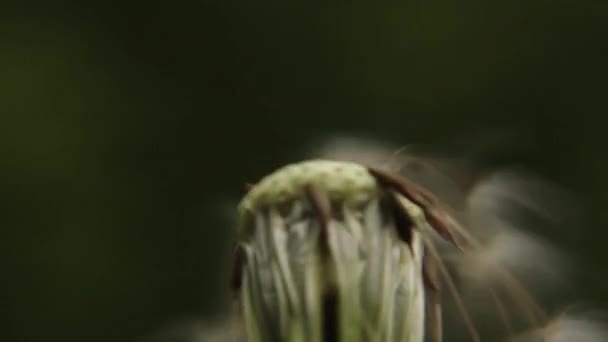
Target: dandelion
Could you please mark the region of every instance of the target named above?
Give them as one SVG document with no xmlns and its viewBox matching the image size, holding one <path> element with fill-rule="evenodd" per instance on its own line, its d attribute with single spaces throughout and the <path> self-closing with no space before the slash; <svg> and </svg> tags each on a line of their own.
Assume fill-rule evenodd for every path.
<svg viewBox="0 0 608 342">
<path fill-rule="evenodd" d="M 438 214 L 421 206 L 431 199 L 429 195 L 379 170 L 367 168 L 355 163 L 315 160 L 287 166 L 266 177 L 251 189 L 240 205 L 239 241 L 234 288 L 239 294 L 248 338 L 253 341 L 422 341 L 424 333 L 425 288 L 438 291 L 435 276 L 424 259 L 425 241 L 423 230 L 432 229 L 426 220 L 441 220 Z"/>
<path fill-rule="evenodd" d="M 543 181 L 512 171 L 501 171 L 468 178 L 464 188 L 448 177 L 431 161 L 391 153 L 379 146 L 343 144 L 339 141 L 325 147 L 319 154 L 329 159 L 305 161 L 280 168 L 252 186 L 239 205 L 239 220 L 231 286 L 239 308 L 239 315 L 215 329 L 209 329 L 197 340 L 209 340 L 209 333 L 217 331 L 212 340 L 261 342 L 272 341 L 434 342 L 464 340 L 472 341 L 565 342 L 598 342 L 608 340 L 606 326 L 584 315 L 562 314 L 553 319 L 532 292 L 536 287 L 546 292 L 562 281 L 561 273 L 568 263 L 547 242 L 526 230 L 515 209 L 533 213 L 540 217 L 555 219 L 550 208 L 562 205 L 563 193 Z M 226 335 L 227 325 L 234 331 Z"/>
</svg>

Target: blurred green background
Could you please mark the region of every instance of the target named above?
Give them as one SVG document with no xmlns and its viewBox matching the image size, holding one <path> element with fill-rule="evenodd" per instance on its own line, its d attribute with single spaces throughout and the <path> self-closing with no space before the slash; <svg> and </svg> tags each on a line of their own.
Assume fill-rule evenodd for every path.
<svg viewBox="0 0 608 342">
<path fill-rule="evenodd" d="M 243 192 L 243 183 L 254 181 L 277 166 L 301 158 L 307 146 L 335 132 L 366 135 L 403 144 L 413 142 L 448 148 L 472 137 L 489 137 L 504 130 L 520 132 L 519 152 L 506 156 L 578 192 L 588 212 L 588 221 L 551 236 L 584 262 L 574 295 L 599 307 L 608 306 L 608 262 L 605 257 L 608 192 L 607 130 L 608 98 L 608 4 L 600 0 L 535 0 L 485 1 L 406 0 L 390 2 L 230 1 L 176 1 L 159 3 L 67 2 L 37 2 L 5 7 L 0 14 L 0 187 L 3 200 L 1 252 L 3 264 L 1 312 L 5 313 L 4 341 L 136 341 L 178 319 L 211 315 L 226 305 L 227 270 L 234 205 Z"/>
</svg>

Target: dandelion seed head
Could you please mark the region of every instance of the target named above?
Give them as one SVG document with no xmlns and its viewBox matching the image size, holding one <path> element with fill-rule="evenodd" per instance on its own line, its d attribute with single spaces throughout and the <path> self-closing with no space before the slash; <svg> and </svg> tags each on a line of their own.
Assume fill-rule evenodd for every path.
<svg viewBox="0 0 608 342">
<path fill-rule="evenodd" d="M 375 179 L 369 173 L 364 166 L 354 163 L 323 160 L 313 160 L 290 165 L 284 167 L 263 178 L 260 182 L 255 185 L 242 201 L 240 205 L 243 210 L 254 210 L 258 207 L 292 200 L 301 196 L 306 186 L 313 184 L 324 190 L 332 200 L 356 201 L 377 194 L 379 190 Z"/>
<path fill-rule="evenodd" d="M 421 342 L 424 331 L 424 284 L 422 274 L 423 242 L 417 228 L 408 217 L 408 213 L 396 205 L 393 192 L 377 181 L 377 176 L 366 167 L 357 163 L 320 160 L 314 160 L 294 164 L 281 168 L 265 177 L 253 187 L 240 203 L 241 222 L 238 244 L 246 262 L 237 262 L 237 286 L 248 333 L 254 341 L 334 341 L 337 334 L 344 341 Z"/>
</svg>

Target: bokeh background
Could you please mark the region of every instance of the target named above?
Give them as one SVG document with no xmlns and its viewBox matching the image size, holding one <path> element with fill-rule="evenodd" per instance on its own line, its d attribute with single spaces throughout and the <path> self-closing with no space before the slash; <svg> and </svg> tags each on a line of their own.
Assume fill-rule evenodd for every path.
<svg viewBox="0 0 608 342">
<path fill-rule="evenodd" d="M 415 142 L 449 150 L 502 136 L 500 132 L 519 132 L 501 137 L 518 146 L 516 151 L 489 156 L 494 160 L 517 162 L 579 194 L 588 218 L 567 230 L 547 234 L 582 261 L 575 296 L 600 308 L 608 306 L 608 261 L 606 257 L 608 185 L 608 120 L 608 4 L 600 0 L 462 0 L 409 0 L 382 2 L 238 1 L 177 0 L 170 2 L 27 2 L 0 10 L 0 190 L 2 197 L 2 285 L 3 341 L 138 341 L 173 322 L 193 317 L 210 317 L 227 304 L 226 283 L 235 203 L 243 193 L 243 183 L 254 181 L 276 167 L 299 158 L 320 139 L 337 133 L 361 135 L 402 144 Z"/>
</svg>

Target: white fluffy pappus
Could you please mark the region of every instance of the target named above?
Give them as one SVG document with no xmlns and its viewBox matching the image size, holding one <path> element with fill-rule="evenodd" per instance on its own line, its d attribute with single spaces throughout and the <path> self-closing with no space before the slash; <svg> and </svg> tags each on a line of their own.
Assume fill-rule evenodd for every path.
<svg viewBox="0 0 608 342">
<path fill-rule="evenodd" d="M 586 314 L 571 314 L 567 313 L 557 317 L 544 326 L 540 328 L 513 338 L 508 342 L 534 342 L 538 341 L 547 342 L 603 342 L 608 341 L 608 326 L 592 315 Z"/>
</svg>

